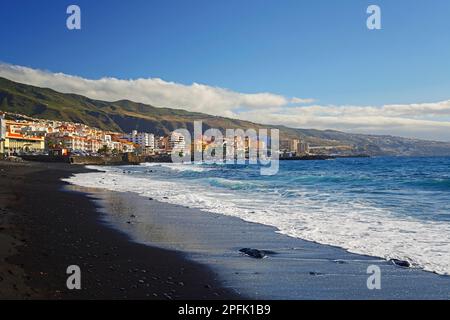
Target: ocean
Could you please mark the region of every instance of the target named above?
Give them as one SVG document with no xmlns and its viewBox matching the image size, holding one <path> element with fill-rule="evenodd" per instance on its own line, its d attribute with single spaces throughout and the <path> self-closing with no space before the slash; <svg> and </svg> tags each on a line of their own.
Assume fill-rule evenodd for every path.
<svg viewBox="0 0 450 320">
<path fill-rule="evenodd" d="M 146 163 L 139 166 L 93 167 L 97 172 L 79 174 L 67 180 L 76 185 L 125 192 L 132 192 L 164 202 L 201 209 L 202 211 L 237 217 L 247 221 L 276 227 L 279 233 L 292 237 L 342 248 L 349 252 L 387 259 L 397 259 L 409 261 L 413 267 L 445 275 L 450 275 L 450 158 L 437 158 L 378 157 L 374 158 L 346 158 L 323 161 L 281 161 L 279 174 L 272 176 L 260 176 L 260 167 L 253 165 L 223 165 Z"/>
</svg>

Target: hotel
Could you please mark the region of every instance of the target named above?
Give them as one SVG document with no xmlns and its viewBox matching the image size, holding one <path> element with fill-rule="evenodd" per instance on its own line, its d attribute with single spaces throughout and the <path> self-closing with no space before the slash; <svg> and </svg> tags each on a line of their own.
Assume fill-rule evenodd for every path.
<svg viewBox="0 0 450 320">
<path fill-rule="evenodd" d="M 45 139 L 44 135 L 39 135 L 32 132 L 26 132 L 22 130 L 30 124 L 26 122 L 20 122 L 5 120 L 3 116 L 0 119 L 1 134 L 0 135 L 0 153 L 9 154 L 13 154 L 25 152 L 43 152 L 45 149 Z"/>
</svg>

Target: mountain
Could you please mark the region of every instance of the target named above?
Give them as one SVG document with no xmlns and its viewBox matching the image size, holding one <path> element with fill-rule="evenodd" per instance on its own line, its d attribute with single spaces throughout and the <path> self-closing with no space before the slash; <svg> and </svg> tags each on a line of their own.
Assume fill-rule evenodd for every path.
<svg viewBox="0 0 450 320">
<path fill-rule="evenodd" d="M 450 155 L 450 143 L 412 139 L 390 136 L 353 134 L 330 130 L 297 129 L 280 126 L 270 126 L 239 120 L 186 111 L 180 109 L 160 108 L 145 104 L 124 100 L 110 102 L 91 99 L 77 94 L 65 94 L 46 88 L 41 88 L 14 82 L 0 77 L 0 111 L 22 114 L 30 117 L 83 123 L 101 129 L 122 132 L 128 132 L 135 130 L 150 132 L 160 135 L 167 134 L 178 128 L 186 128 L 192 132 L 194 120 L 203 120 L 204 130 L 212 127 L 222 130 L 239 128 L 243 129 L 278 128 L 282 139 L 293 138 L 300 138 L 315 146 L 349 146 L 354 154 L 361 153 L 372 155 L 397 155 L 418 156 L 431 155 L 435 156 Z"/>
</svg>

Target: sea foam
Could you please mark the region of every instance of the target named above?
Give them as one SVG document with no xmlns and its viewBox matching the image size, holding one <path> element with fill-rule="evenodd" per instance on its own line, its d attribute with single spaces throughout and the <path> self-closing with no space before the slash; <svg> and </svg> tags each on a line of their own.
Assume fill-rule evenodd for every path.
<svg viewBox="0 0 450 320">
<path fill-rule="evenodd" d="M 132 192 L 164 202 L 192 207 L 202 210 L 241 218 L 247 221 L 259 223 L 276 227 L 283 234 L 323 244 L 341 247 L 351 252 L 388 259 L 397 259 L 409 261 L 412 266 L 441 274 L 450 274 L 450 223 L 420 219 L 411 216 L 397 215 L 389 209 L 378 207 L 363 199 L 357 198 L 341 198 L 332 193 L 320 192 L 313 188 L 287 187 L 264 188 L 264 181 L 245 182 L 246 180 L 217 178 L 210 172 L 213 168 L 191 165 L 145 164 L 137 169 L 116 167 L 90 167 L 101 171 L 75 175 L 65 180 L 79 186 L 99 188 L 122 192 Z M 189 171 L 199 175 L 194 179 L 183 178 L 183 174 Z M 149 168 L 156 173 L 152 174 L 148 173 Z M 169 178 L 175 174 L 177 179 Z"/>
</svg>

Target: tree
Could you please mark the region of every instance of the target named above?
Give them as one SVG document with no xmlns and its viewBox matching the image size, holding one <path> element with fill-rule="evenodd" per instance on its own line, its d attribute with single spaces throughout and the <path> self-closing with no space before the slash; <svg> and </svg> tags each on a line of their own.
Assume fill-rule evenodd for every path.
<svg viewBox="0 0 450 320">
<path fill-rule="evenodd" d="M 104 155 L 109 154 L 110 152 L 110 150 L 107 145 L 105 145 L 97 151 L 99 152 L 97 153 Z"/>
</svg>

